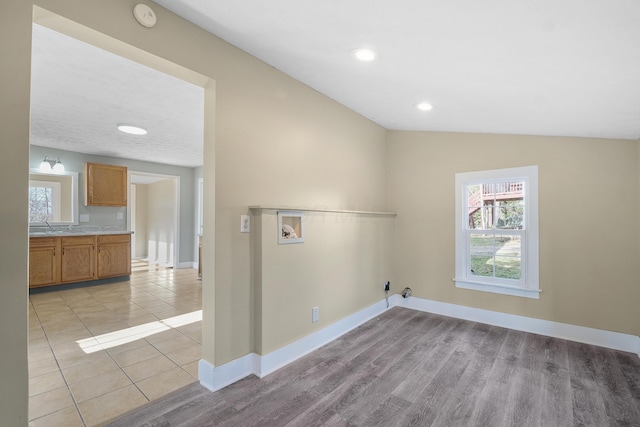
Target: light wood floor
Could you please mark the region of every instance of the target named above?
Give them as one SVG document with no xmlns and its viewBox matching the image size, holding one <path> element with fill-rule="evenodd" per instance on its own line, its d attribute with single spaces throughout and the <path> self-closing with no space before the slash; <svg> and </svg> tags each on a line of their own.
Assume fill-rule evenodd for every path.
<svg viewBox="0 0 640 427">
<path fill-rule="evenodd" d="M 318 350 L 262 379 L 252 376 L 212 394 L 196 383 L 133 412 L 114 422 L 110 426 L 320 426 L 551 426 L 640 426 L 640 359 L 633 354 L 400 308 L 395 308 Z"/>
</svg>

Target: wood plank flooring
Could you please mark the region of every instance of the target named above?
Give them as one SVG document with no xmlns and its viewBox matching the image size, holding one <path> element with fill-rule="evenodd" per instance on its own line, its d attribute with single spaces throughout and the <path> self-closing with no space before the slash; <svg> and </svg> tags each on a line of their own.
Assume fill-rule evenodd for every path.
<svg viewBox="0 0 640 427">
<path fill-rule="evenodd" d="M 633 354 L 400 308 L 393 308 L 329 344 L 262 379 L 250 376 L 213 394 L 196 383 L 108 424 L 113 427 L 152 426 L 160 427 L 245 426 L 545 426 L 553 427 L 570 426 L 640 426 L 640 358 Z"/>
</svg>

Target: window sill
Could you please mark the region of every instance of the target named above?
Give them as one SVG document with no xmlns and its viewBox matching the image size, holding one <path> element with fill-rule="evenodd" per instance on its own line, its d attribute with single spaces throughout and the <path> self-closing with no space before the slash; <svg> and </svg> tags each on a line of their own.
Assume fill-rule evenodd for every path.
<svg viewBox="0 0 640 427">
<path fill-rule="evenodd" d="M 501 294 L 535 299 L 539 299 L 539 296 L 542 291 L 538 289 L 530 289 L 514 286 L 491 283 L 487 283 L 478 281 L 474 281 L 466 279 L 458 279 L 454 278 L 453 280 L 457 288 L 467 289 L 488 292 Z"/>
</svg>

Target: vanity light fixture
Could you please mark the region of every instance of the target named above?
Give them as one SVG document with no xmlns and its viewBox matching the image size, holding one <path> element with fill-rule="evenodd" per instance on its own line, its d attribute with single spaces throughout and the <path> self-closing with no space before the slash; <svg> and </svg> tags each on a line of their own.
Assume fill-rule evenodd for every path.
<svg viewBox="0 0 640 427">
<path fill-rule="evenodd" d="M 367 62 L 373 61 L 374 60 L 378 58 L 378 56 L 376 52 L 370 49 L 364 48 L 360 48 L 352 51 L 351 53 L 354 57 L 360 61 Z"/>
<path fill-rule="evenodd" d="M 144 135 L 148 133 L 147 130 L 138 126 L 131 125 L 127 124 L 118 124 L 117 127 L 119 130 L 125 133 L 136 135 Z"/>
<path fill-rule="evenodd" d="M 64 166 L 58 157 L 54 160 L 49 159 L 46 155 L 44 159 L 39 166 L 40 170 L 44 172 L 49 172 L 60 173 L 65 171 Z"/>
<path fill-rule="evenodd" d="M 422 102 L 417 104 L 416 103 L 416 108 L 421 111 L 429 111 L 433 110 L 434 106 L 431 104 L 427 102 Z"/>
</svg>

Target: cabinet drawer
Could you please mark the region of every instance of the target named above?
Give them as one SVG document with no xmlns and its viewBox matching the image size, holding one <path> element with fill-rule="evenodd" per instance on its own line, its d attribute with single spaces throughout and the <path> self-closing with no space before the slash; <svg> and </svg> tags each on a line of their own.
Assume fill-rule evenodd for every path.
<svg viewBox="0 0 640 427">
<path fill-rule="evenodd" d="M 99 244 L 118 243 L 129 243 L 130 241 L 130 234 L 115 234 L 113 235 L 98 235 L 97 238 L 97 243 Z"/>
<path fill-rule="evenodd" d="M 29 246 L 32 247 L 55 247 L 57 244 L 57 238 L 55 237 L 31 237 L 29 240 Z"/>
<path fill-rule="evenodd" d="M 95 235 L 89 235 L 87 236 L 69 236 L 61 238 L 61 242 L 62 246 L 81 245 L 90 245 L 95 243 Z"/>
</svg>

